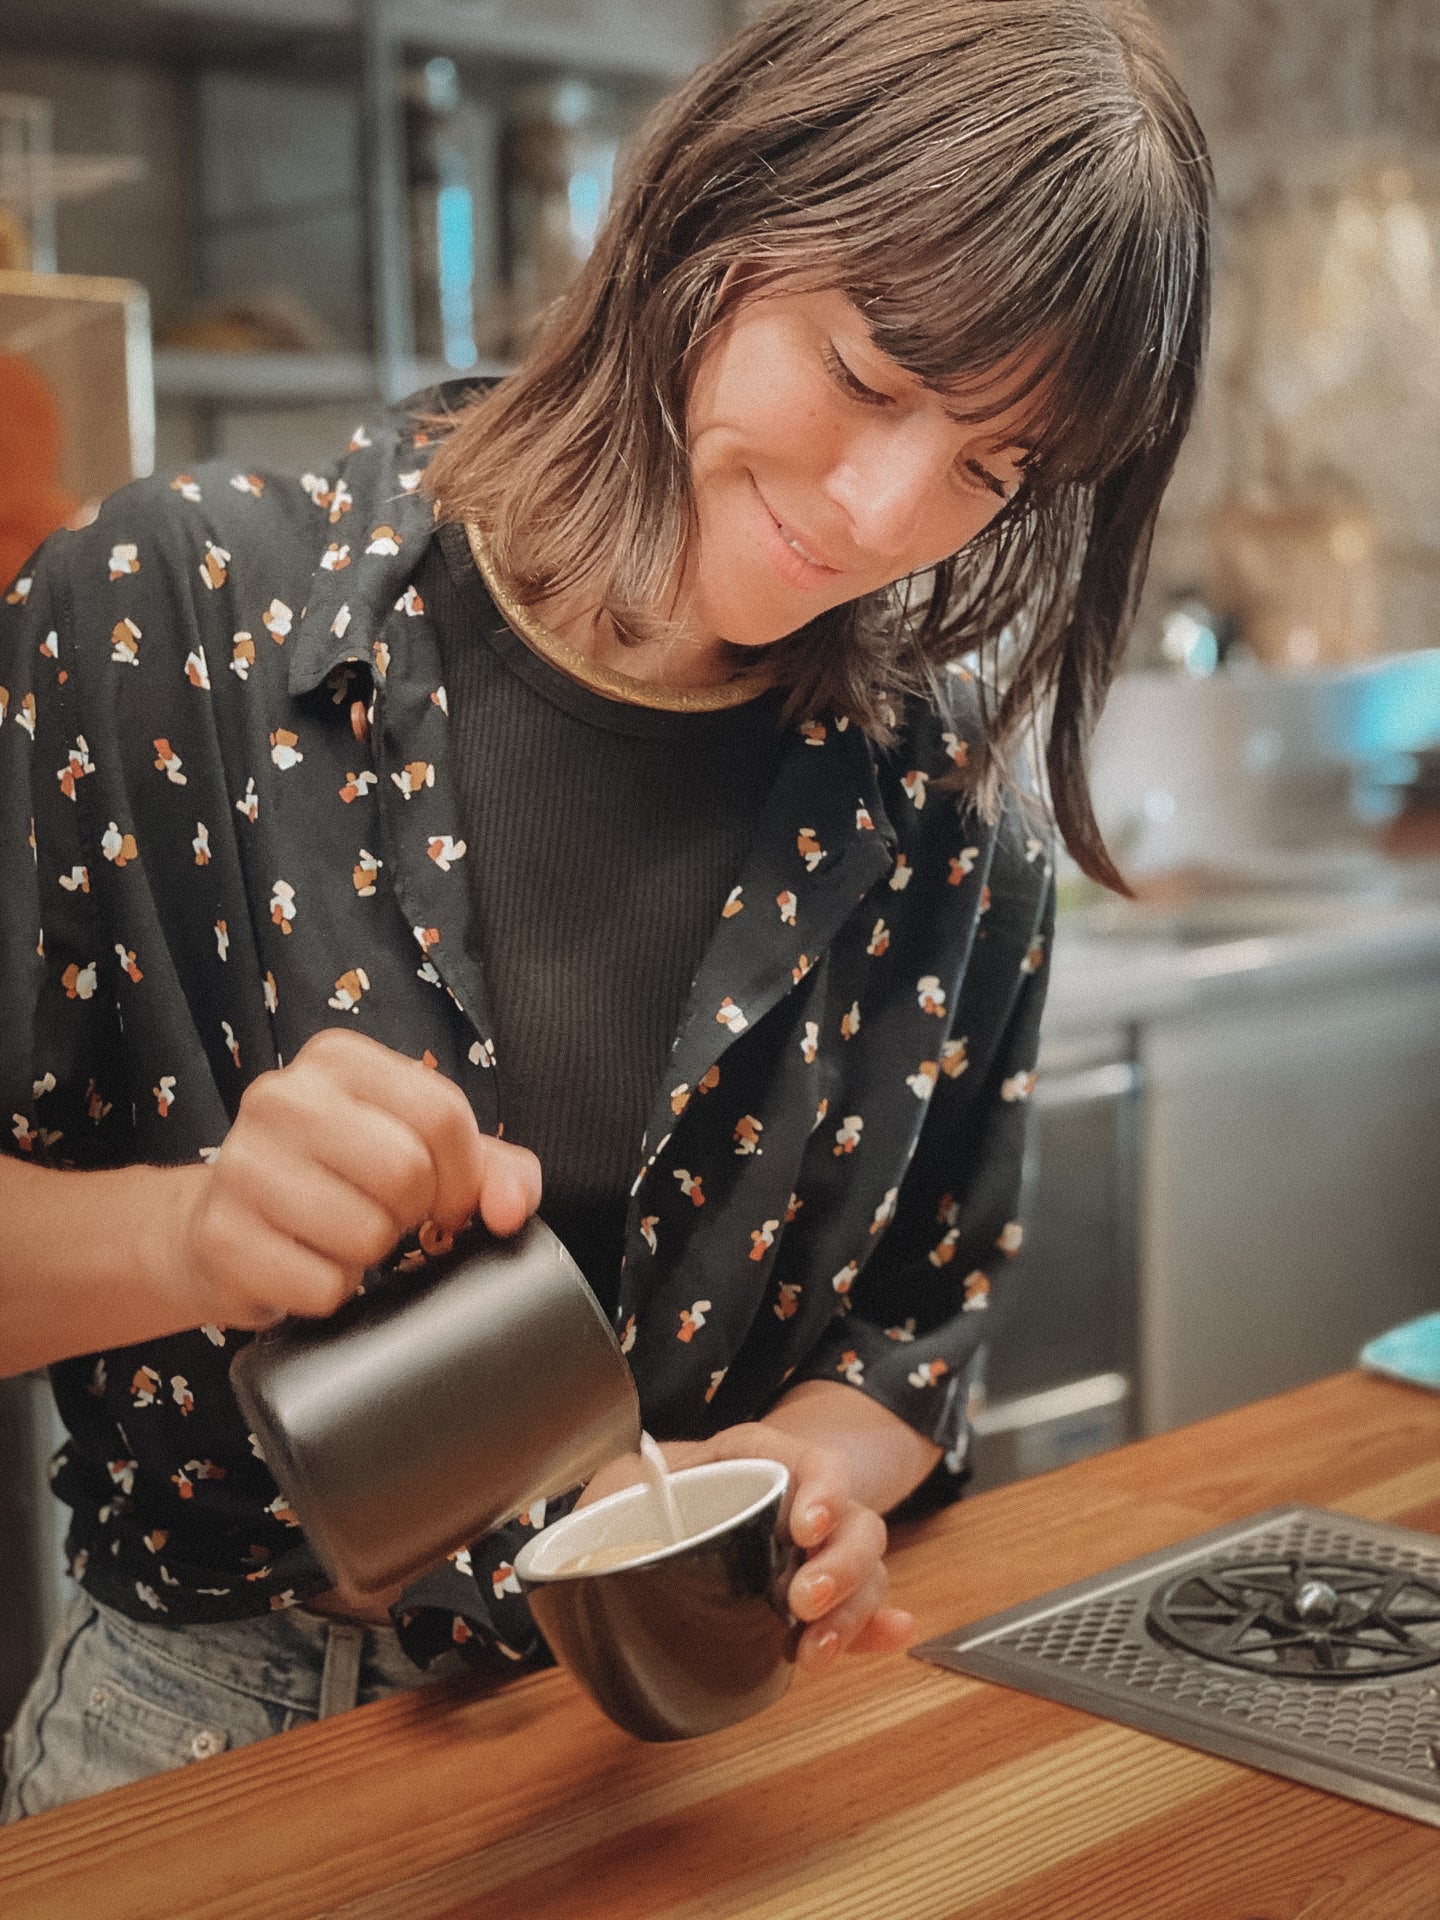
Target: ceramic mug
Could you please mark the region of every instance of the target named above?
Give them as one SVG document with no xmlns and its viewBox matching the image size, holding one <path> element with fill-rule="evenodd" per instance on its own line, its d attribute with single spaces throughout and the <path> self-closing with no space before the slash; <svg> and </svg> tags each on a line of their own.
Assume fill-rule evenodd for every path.
<svg viewBox="0 0 1440 1920">
<path fill-rule="evenodd" d="M 641 1432 L 638 1401 L 630 1370 L 603 1309 L 559 1239 L 535 1216 L 514 1236 L 503 1240 L 473 1229 L 417 1273 L 385 1276 L 325 1320 L 289 1319 L 259 1335 L 232 1363 L 231 1383 L 269 1466 L 331 1578 L 364 1592 L 378 1591 L 422 1572 L 536 1501 L 576 1487 L 612 1458 L 636 1450 Z"/>
<path fill-rule="evenodd" d="M 789 1686 L 801 1627 L 788 1612 L 784 1596 L 801 1556 L 779 1530 L 788 1474 L 775 1460 L 752 1459 L 709 1462 L 669 1476 L 684 1531 L 678 1544 L 664 1544 L 666 1525 L 648 1485 L 634 1485 L 571 1514 L 527 1542 L 514 1567 L 537 1624 L 555 1654 L 613 1722 L 643 1741 L 669 1741 L 709 1733 L 740 1721 L 780 1698 Z"/>
</svg>

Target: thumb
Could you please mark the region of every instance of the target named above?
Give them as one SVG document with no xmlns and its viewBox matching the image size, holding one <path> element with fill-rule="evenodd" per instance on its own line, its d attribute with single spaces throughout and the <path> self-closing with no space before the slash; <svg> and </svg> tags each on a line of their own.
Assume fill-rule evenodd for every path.
<svg viewBox="0 0 1440 1920">
<path fill-rule="evenodd" d="M 503 1237 L 514 1234 L 540 1206 L 543 1186 L 541 1165 L 536 1155 L 528 1149 L 490 1136 L 483 1136 L 478 1211 L 489 1231 Z"/>
</svg>

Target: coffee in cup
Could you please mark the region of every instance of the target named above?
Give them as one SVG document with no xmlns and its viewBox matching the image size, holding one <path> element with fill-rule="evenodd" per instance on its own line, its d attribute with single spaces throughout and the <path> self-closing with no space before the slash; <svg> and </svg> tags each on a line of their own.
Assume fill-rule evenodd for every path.
<svg viewBox="0 0 1440 1920">
<path fill-rule="evenodd" d="M 663 1550 L 672 1543 L 657 1538 L 629 1543 L 619 1543 L 609 1546 L 602 1546 L 580 1554 L 556 1568 L 557 1577 L 565 1578 L 584 1573 L 594 1573 L 605 1571 L 643 1559 Z"/>
<path fill-rule="evenodd" d="M 658 1742 L 692 1737 L 734 1724 L 777 1700 L 789 1687 L 800 1626 L 786 1609 L 785 1594 L 801 1555 L 778 1529 L 789 1477 L 783 1465 L 770 1459 L 708 1462 L 668 1476 L 683 1531 L 679 1541 L 667 1542 L 654 1494 L 645 1484 L 626 1488 L 560 1519 L 527 1543 L 513 1564 L 538 1626 L 556 1655 L 612 1721 L 640 1739 Z"/>
</svg>

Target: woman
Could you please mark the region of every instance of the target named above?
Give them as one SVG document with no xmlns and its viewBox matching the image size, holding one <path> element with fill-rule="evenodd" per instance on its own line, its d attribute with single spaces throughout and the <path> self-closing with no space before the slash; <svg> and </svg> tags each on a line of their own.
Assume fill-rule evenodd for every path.
<svg viewBox="0 0 1440 1920">
<path fill-rule="evenodd" d="M 4 1217 L 0 1370 L 48 1364 L 70 1437 L 57 1466 L 77 1595 L 10 1740 L 7 1818 L 419 1681 L 456 1657 L 496 1676 L 545 1660 L 509 1567 L 538 1510 L 379 1603 L 331 1589 L 238 1418 L 226 1371 L 246 1332 L 285 1312 L 328 1314 L 378 1260 L 420 1261 L 474 1213 L 503 1235 L 542 1203 L 622 1332 L 648 1423 L 674 1462 L 764 1452 L 791 1467 L 802 1665 L 904 1645 L 912 1622 L 885 1604 L 884 1515 L 919 1487 L 950 1498 L 964 1469 L 966 1401 L 1008 1254 L 1054 902 L 1045 834 L 1005 773 L 1020 733 L 1041 724 L 1057 824 L 1085 871 L 1120 886 L 1088 808 L 1082 751 L 1131 621 L 1157 507 L 1192 408 L 1206 318 L 1208 164 L 1201 135 L 1139 16 L 1120 0 L 785 0 L 682 88 L 639 141 L 594 258 L 513 377 L 356 440 L 339 470 L 294 483 L 217 469 L 126 490 L 88 532 L 51 541 L 12 591 L 0 639 L 0 865 Z"/>
</svg>

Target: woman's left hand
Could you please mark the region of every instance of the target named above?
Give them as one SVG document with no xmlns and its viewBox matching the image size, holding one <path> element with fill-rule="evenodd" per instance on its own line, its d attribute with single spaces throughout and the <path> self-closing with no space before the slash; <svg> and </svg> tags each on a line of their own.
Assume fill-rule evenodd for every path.
<svg viewBox="0 0 1440 1920">
<path fill-rule="evenodd" d="M 806 1559 L 789 1584 L 787 1600 L 792 1614 L 806 1625 L 796 1652 L 799 1665 L 816 1671 L 826 1666 L 841 1652 L 868 1653 L 902 1650 L 913 1642 L 916 1623 L 907 1611 L 887 1605 L 888 1574 L 884 1562 L 888 1533 L 881 1515 L 854 1497 L 848 1460 L 840 1450 L 759 1421 L 726 1428 L 707 1440 L 667 1442 L 661 1448 L 672 1471 L 721 1459 L 761 1458 L 777 1460 L 789 1470 L 790 1482 L 782 1520 Z M 591 1480 L 579 1504 L 586 1504 L 641 1478 L 635 1455 L 611 1463 Z"/>
</svg>

